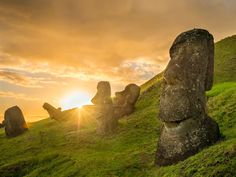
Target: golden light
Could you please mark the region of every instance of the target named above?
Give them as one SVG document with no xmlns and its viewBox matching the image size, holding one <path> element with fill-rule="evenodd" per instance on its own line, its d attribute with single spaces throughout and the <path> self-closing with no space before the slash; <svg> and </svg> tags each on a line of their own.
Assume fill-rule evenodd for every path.
<svg viewBox="0 0 236 177">
<path fill-rule="evenodd" d="M 91 99 L 88 93 L 87 93 L 83 91 L 75 91 L 71 92 L 63 97 L 60 101 L 60 105 L 63 110 L 74 108 L 80 108 L 84 105 L 89 104 L 91 104 L 90 99 Z"/>
</svg>

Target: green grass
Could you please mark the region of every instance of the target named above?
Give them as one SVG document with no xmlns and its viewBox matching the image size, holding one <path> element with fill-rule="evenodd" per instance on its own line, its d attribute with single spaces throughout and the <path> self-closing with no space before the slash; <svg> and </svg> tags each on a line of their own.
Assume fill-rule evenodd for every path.
<svg viewBox="0 0 236 177">
<path fill-rule="evenodd" d="M 136 105 L 136 110 L 132 115 L 120 120 L 118 129 L 114 134 L 103 137 L 96 134 L 96 128 L 94 124 L 85 128 L 77 130 L 72 122 L 60 123 L 50 119 L 43 120 L 30 124 L 29 131 L 15 138 L 6 138 L 3 128 L 0 131 L 0 177 L 28 176 L 26 177 L 54 176 L 58 177 L 81 176 L 109 177 L 126 176 L 137 177 L 158 176 L 174 177 L 191 176 L 236 176 L 236 81 L 233 75 L 229 74 L 230 70 L 220 73 L 216 70 L 215 74 L 216 84 L 211 91 L 207 92 L 208 102 L 208 109 L 209 115 L 215 119 L 219 125 L 223 139 L 212 146 L 204 149 L 197 154 L 175 165 L 157 168 L 154 165 L 155 152 L 161 124 L 158 118 L 158 112 L 160 85 L 162 74 L 158 75 L 146 83 L 142 85 L 142 93 Z M 221 46 L 216 44 L 216 49 Z M 222 65 L 223 68 L 229 65 Z M 219 59 L 215 59 L 217 64 Z M 223 82 L 223 80 L 229 81 L 231 82 Z"/>
<path fill-rule="evenodd" d="M 230 83 L 223 83 L 215 86 L 212 90 L 207 93 L 208 99 L 209 114 L 218 122 L 224 139 L 212 146 L 189 158 L 184 161 L 172 166 L 158 168 L 154 166 L 154 160 L 157 140 L 159 135 L 160 122 L 157 117 L 159 97 L 159 87 L 154 87 L 147 92 L 143 92 L 137 104 L 137 108 L 134 114 L 120 121 L 117 132 L 107 137 L 103 137 L 96 135 L 95 127 L 92 127 L 80 130 L 75 130 L 71 123 L 61 124 L 52 120 L 47 119 L 31 124 L 28 132 L 16 138 L 6 138 L 2 129 L 0 132 L 0 148 L 1 152 L 0 161 L 0 176 L 99 176 L 198 176 L 232 176 L 236 175 L 236 119 L 236 83 L 232 82 Z"/>
<path fill-rule="evenodd" d="M 223 82 L 236 81 L 236 35 L 233 36 L 229 37 L 228 37 L 220 41 L 215 44 L 215 65 L 214 69 L 215 71 L 215 75 L 214 82 L 217 83 Z"/>
</svg>

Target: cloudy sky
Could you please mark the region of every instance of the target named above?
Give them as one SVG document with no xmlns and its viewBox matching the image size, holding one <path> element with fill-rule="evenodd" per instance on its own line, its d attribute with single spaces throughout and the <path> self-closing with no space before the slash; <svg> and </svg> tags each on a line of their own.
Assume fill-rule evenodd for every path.
<svg viewBox="0 0 236 177">
<path fill-rule="evenodd" d="M 194 28 L 206 28 L 214 35 L 216 41 L 236 33 L 236 25 L 235 21 L 236 13 L 236 0 L 230 0 L 130 0 L 0 0 L 0 120 L 8 106 L 18 105 L 22 108 L 28 122 L 47 117 L 46 113 L 41 107 L 45 101 L 64 108 L 68 108 L 68 101 L 86 103 L 95 94 L 97 81 L 106 80 L 110 81 L 113 92 L 123 89 L 130 82 L 141 84 L 164 69 L 169 59 L 168 51 L 174 38 L 181 32 Z"/>
</svg>

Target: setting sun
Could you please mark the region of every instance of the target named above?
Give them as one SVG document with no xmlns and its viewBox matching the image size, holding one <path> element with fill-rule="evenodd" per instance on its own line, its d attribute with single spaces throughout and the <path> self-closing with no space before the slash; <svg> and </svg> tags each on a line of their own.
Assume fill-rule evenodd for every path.
<svg viewBox="0 0 236 177">
<path fill-rule="evenodd" d="M 79 108 L 86 104 L 90 104 L 90 98 L 89 94 L 83 91 L 74 91 L 72 92 L 71 92 L 64 96 L 60 101 L 60 105 L 63 110 L 69 109 L 77 107 L 79 107 Z"/>
</svg>

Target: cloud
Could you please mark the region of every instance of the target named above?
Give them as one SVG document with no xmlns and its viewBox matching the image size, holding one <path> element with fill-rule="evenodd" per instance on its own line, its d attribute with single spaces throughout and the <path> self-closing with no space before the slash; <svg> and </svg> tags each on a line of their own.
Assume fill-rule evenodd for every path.
<svg viewBox="0 0 236 177">
<path fill-rule="evenodd" d="M 37 88 L 43 87 L 43 85 L 51 84 L 55 84 L 55 80 L 54 82 L 51 77 L 42 76 L 38 75 L 34 76 L 32 73 L 22 70 L 16 70 L 8 68 L 0 68 L 0 81 L 4 81 L 12 84 L 24 87 L 28 87 Z M 31 76 L 28 75 L 30 75 L 31 73 Z"/>
<path fill-rule="evenodd" d="M 99 1 L 91 0 L 87 1 L 77 0 L 44 0 L 38 1 L 26 0 L 23 2 L 16 0 L 2 0 L 0 11 L 1 17 L 0 21 L 2 28 L 0 30 L 0 35 L 3 42 L 1 45 L 2 51 L 9 53 L 14 56 L 22 57 L 29 61 L 34 61 L 47 62 L 51 65 L 64 65 L 80 67 L 88 67 L 94 63 L 104 70 L 110 67 L 116 67 L 129 58 L 135 58 L 143 56 L 153 58 L 157 56 L 161 56 L 168 60 L 168 49 L 177 34 L 185 30 L 197 27 L 201 27 L 208 28 L 218 39 L 236 30 L 236 24 L 230 20 L 236 13 L 232 7 L 236 5 L 235 1 L 225 1 L 215 0 L 205 1 L 189 0 L 181 0 L 173 4 L 172 0 L 161 1 L 151 0 L 147 2 L 142 0 L 129 0 L 113 1 L 103 0 Z"/>
<path fill-rule="evenodd" d="M 37 98 L 29 97 L 29 96 L 22 93 L 7 92 L 1 91 L 0 92 L 0 98 L 10 98 L 23 100 L 32 101 L 37 101 L 41 99 Z"/>
<path fill-rule="evenodd" d="M 16 102 L 14 93 L 21 93 L 25 95 L 18 95 L 18 104 L 21 98 L 28 97 L 37 98 L 39 94 L 48 101 L 57 100 L 60 96 L 71 90 L 86 90 L 92 95 L 96 90 L 96 83 L 101 80 L 107 80 L 111 82 L 113 92 L 124 88 L 126 84 L 133 82 L 141 84 L 163 70 L 168 62 L 169 58 L 168 50 L 176 36 L 182 32 L 194 28 L 206 28 L 213 34 L 216 40 L 235 34 L 236 30 L 236 23 L 232 23 L 232 17 L 236 17 L 236 0 L 210 0 L 206 1 L 200 0 L 179 0 L 173 3 L 173 0 L 94 0 L 26 0 L 22 1 L 16 0 L 0 0 L 0 75 L 1 93 L 10 96 L 2 102 L 11 106 Z M 32 105 L 24 103 L 28 110 L 32 111 Z"/>
</svg>

